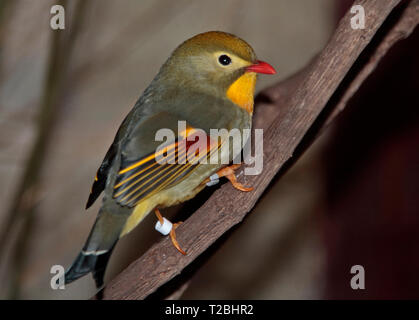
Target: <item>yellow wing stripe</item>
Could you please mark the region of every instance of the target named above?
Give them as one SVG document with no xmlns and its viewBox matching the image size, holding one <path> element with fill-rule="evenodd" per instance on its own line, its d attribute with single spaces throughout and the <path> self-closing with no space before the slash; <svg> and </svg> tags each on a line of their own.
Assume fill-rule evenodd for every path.
<svg viewBox="0 0 419 320">
<path fill-rule="evenodd" d="M 123 185 L 132 179 L 136 177 L 146 171 L 150 169 L 156 165 L 156 163 L 157 162 L 153 163 L 147 167 L 134 174 L 123 180 L 116 185 L 115 184 L 114 189 L 116 189 Z"/>
<path fill-rule="evenodd" d="M 133 182 L 124 188 L 114 195 L 114 197 L 118 197 L 133 186 L 139 182 L 152 174 L 161 168 L 160 165 L 158 165 L 158 166 L 146 174 L 142 176 L 138 179 Z M 159 163 L 156 162 L 152 165 L 151 165 L 143 170 L 124 180 L 128 181 L 137 176 L 146 170 L 151 168 L 157 164 Z M 167 160 L 168 161 L 169 161 L 175 158 L 175 153 L 174 151 L 173 154 L 174 156 Z M 140 187 L 149 181 L 150 180 L 146 180 Z M 118 184 L 118 186 L 124 183 L 122 183 L 122 182 Z M 177 157 L 179 158 L 182 154 L 181 154 Z"/>
<path fill-rule="evenodd" d="M 184 165 L 174 174 L 159 187 L 154 190 L 153 194 L 154 194 L 164 188 L 168 185 L 186 170 L 192 166 L 194 164 L 189 163 L 186 165 Z M 221 145 L 217 148 L 213 148 L 212 152 L 201 157 L 202 160 L 205 156 L 208 158 L 215 152 L 220 149 Z M 141 193 L 130 199 L 130 202 L 134 200 L 148 190 L 148 188 L 152 186 L 152 185 L 145 190 Z M 153 183 L 153 185 L 162 179 L 170 173 L 169 171 L 168 173 L 163 176 Z M 143 199 L 141 199 L 134 204 L 136 205 Z M 152 194 L 148 195 L 151 196 Z"/>
<path fill-rule="evenodd" d="M 171 174 L 174 170 L 175 172 L 184 170 L 183 165 L 180 169 L 176 167 L 172 168 L 169 168 L 172 170 L 167 171 L 166 169 L 167 172 L 158 179 L 151 184 L 141 192 L 133 197 L 129 199 L 129 203 L 133 201 L 142 195 L 155 185 L 155 184 L 159 182 L 167 176 Z M 168 184 L 165 183 L 161 185 L 163 186 L 162 187 Z M 178 176 L 178 173 L 175 173 L 175 176 Z M 155 191 L 157 191 L 156 189 Z"/>
<path fill-rule="evenodd" d="M 169 149 L 165 148 L 156 153 L 152 154 L 149 156 L 135 163 L 130 166 L 119 171 L 119 175 L 127 172 L 153 159 L 153 157 L 163 154 L 163 153 L 168 151 L 171 149 L 176 148 L 179 142 L 175 142 L 177 143 L 172 144 Z M 197 131 L 195 128 L 188 126 L 187 127 L 187 128 L 183 131 L 179 134 L 184 138 L 186 138 Z"/>
<path fill-rule="evenodd" d="M 124 188 L 117 192 L 114 196 L 114 197 L 118 197 L 124 193 L 124 192 L 128 190 L 136 184 L 141 181 L 148 177 L 148 176 L 152 174 L 156 171 L 160 169 L 161 168 L 157 167 L 155 168 L 146 174 L 142 176 L 138 179 L 134 181 Z M 138 187 L 140 187 L 149 180 L 147 180 Z M 124 199 L 123 197 L 122 201 Z M 152 167 L 151 165 L 150 167 Z"/>
<path fill-rule="evenodd" d="M 114 189 L 116 189 L 118 188 L 127 182 L 136 177 L 140 174 L 146 171 L 159 164 L 158 162 L 153 162 L 152 164 L 142 170 L 128 177 L 120 182 L 116 185 L 115 184 Z M 167 154 L 166 158 L 175 154 L 176 150 L 175 148 L 174 150 Z M 170 161 L 175 157 L 169 157 L 171 158 L 166 161 Z M 120 172 L 119 174 L 121 174 Z"/>
<path fill-rule="evenodd" d="M 178 144 L 178 142 L 177 142 L 173 144 L 172 144 L 169 149 L 165 148 L 164 148 L 160 150 L 156 153 L 154 153 L 146 157 L 139 161 L 124 169 L 120 170 L 118 174 L 122 174 L 132 170 L 141 165 L 151 160 L 157 156 L 162 154 L 166 152 L 170 149 L 175 148 Z"/>
<path fill-rule="evenodd" d="M 162 170 L 161 173 L 165 173 L 163 176 L 158 179 L 153 183 L 136 196 L 133 198 L 129 200 L 129 202 L 141 195 L 145 192 L 156 183 L 159 181 L 168 174 L 169 174 L 177 169 L 179 169 L 175 164 L 174 167 L 170 167 L 170 166 Z M 122 198 L 121 201 L 125 201 L 128 198 L 133 194 L 143 187 L 146 183 L 150 181 L 150 179 L 149 179 L 145 181 L 140 185 Z"/>
<path fill-rule="evenodd" d="M 184 140 L 175 143 L 149 156 L 120 171 L 120 174 L 127 172 L 141 165 L 146 163 L 158 155 L 170 150 L 166 157 L 167 161 L 177 158 L 177 163 L 173 164 L 168 164 L 165 168 L 156 161 L 144 168 L 121 181 L 113 188 L 117 188 L 123 186 L 123 189 L 118 191 L 114 196 L 115 198 L 122 197 L 119 201 L 125 205 L 136 205 L 143 200 L 153 195 L 172 184 L 180 177 L 183 179 L 193 172 L 193 167 L 206 157 L 208 159 L 224 145 L 225 141 L 217 142 L 219 143 L 210 144 L 209 149 L 202 157 L 200 154 L 194 154 L 193 162 L 189 161 L 183 164 L 179 163 L 185 161 L 188 155 L 188 148 L 180 148 L 178 144 Z M 187 135 L 196 130 L 190 129 L 185 131 Z M 123 185 L 130 181 L 129 185 L 125 186 Z M 178 149 L 178 155 L 176 152 Z M 144 175 L 137 177 L 142 174 Z"/>
</svg>

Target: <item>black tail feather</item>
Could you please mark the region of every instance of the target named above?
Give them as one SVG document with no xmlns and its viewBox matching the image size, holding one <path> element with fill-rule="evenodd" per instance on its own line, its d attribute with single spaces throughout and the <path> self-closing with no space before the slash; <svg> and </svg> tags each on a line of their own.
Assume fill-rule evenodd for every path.
<svg viewBox="0 0 419 320">
<path fill-rule="evenodd" d="M 97 289 L 98 288 L 102 287 L 104 282 L 104 276 L 108 262 L 113 251 L 113 247 L 108 251 L 100 255 L 84 255 L 81 251 L 70 268 L 66 271 L 65 276 L 65 283 L 68 284 L 78 279 L 91 272 L 95 281 Z"/>
<path fill-rule="evenodd" d="M 106 211 L 101 208 L 97 217 L 94 225 L 81 251 L 69 269 L 65 272 L 65 284 L 70 283 L 91 272 L 98 288 L 102 286 L 105 272 L 110 257 L 128 217 L 131 212 L 131 210 L 122 211 L 121 207 L 113 208 L 111 205 L 107 204 L 107 210 Z"/>
<path fill-rule="evenodd" d="M 98 256 L 90 255 L 84 255 L 80 252 L 79 254 L 73 263 L 67 271 L 66 270 L 65 277 L 65 283 L 67 284 L 72 282 L 76 280 L 94 270 Z"/>
</svg>

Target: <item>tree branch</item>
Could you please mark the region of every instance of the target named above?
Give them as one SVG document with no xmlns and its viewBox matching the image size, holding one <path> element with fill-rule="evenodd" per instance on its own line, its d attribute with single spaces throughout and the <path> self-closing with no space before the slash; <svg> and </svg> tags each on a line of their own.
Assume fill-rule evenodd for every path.
<svg viewBox="0 0 419 320">
<path fill-rule="evenodd" d="M 287 164 L 294 160 L 297 147 L 299 153 L 309 145 L 302 139 L 316 133 L 334 118 L 377 65 L 379 61 L 394 43 L 410 34 L 418 22 L 419 0 L 405 2 L 392 11 L 401 0 L 363 0 L 355 3 L 364 6 L 366 17 L 366 28 L 362 30 L 352 30 L 350 23 L 351 13 L 346 13 L 326 47 L 311 64 L 296 75 L 285 81 L 263 91 L 257 100 L 255 119 L 255 127 L 264 127 L 264 170 L 259 176 L 244 176 L 244 184 L 253 186 L 254 190 L 248 194 L 234 190 L 230 184 L 224 184 L 191 216 L 176 230 L 180 245 L 189 252 L 187 256 L 180 255 L 167 238 L 152 246 L 147 252 L 128 267 L 105 287 L 101 293 L 103 299 L 143 299 L 152 293 L 177 275 L 229 229 L 240 222 L 253 207 L 278 172 Z M 384 33 L 377 39 L 375 35 L 378 31 Z M 269 102 L 264 101 L 263 97 L 268 98 Z M 268 121 L 276 116 L 275 121 Z"/>
</svg>

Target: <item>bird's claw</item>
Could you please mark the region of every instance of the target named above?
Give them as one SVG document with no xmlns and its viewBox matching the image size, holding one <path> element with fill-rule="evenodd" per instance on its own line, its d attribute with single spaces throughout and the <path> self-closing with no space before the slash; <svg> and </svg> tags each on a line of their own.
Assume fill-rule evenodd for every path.
<svg viewBox="0 0 419 320">
<path fill-rule="evenodd" d="M 173 227 L 171 231 L 170 232 L 170 236 L 172 243 L 178 251 L 184 255 L 188 254 L 180 247 L 180 246 L 176 238 L 176 236 L 175 229 L 183 222 L 180 222 L 173 224 Z"/>
</svg>

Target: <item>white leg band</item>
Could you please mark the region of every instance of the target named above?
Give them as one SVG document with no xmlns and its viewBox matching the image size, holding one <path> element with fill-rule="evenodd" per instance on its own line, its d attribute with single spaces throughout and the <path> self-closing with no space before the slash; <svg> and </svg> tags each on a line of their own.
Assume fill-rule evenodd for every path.
<svg viewBox="0 0 419 320">
<path fill-rule="evenodd" d="M 171 222 L 165 218 L 163 216 L 163 226 L 158 220 L 155 226 L 155 230 L 156 230 L 162 234 L 164 235 L 168 235 L 172 229 L 173 226 Z"/>
<path fill-rule="evenodd" d="M 209 177 L 210 181 L 205 184 L 208 186 L 212 186 L 218 183 L 219 183 L 219 177 L 217 173 L 214 174 Z"/>
<path fill-rule="evenodd" d="M 216 173 L 212 175 L 208 178 L 212 181 L 215 180 L 219 180 L 219 175 Z"/>
</svg>

